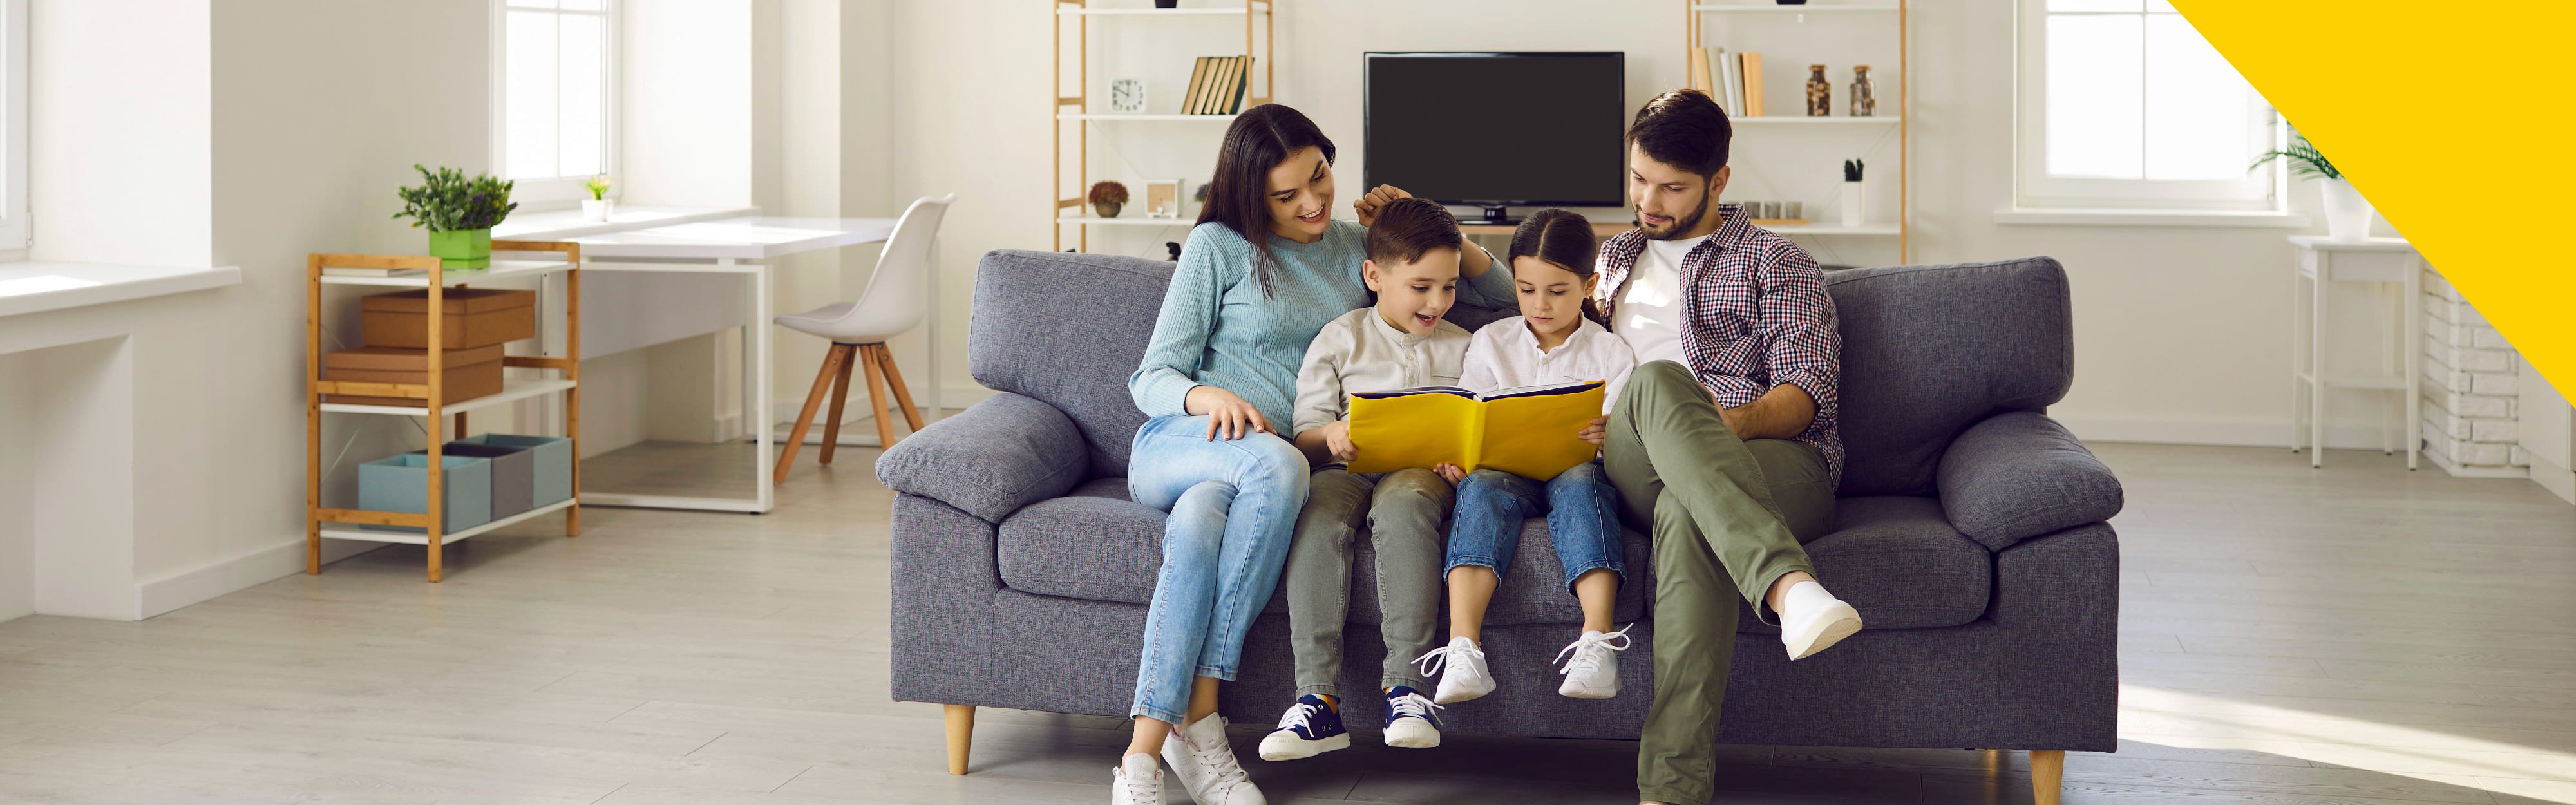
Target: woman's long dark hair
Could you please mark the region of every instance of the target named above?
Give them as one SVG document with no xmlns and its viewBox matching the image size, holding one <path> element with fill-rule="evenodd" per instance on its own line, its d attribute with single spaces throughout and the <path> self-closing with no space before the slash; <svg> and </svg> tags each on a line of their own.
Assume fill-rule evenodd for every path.
<svg viewBox="0 0 2576 805">
<path fill-rule="evenodd" d="M 1598 239 L 1590 222 L 1581 215 L 1564 209 L 1550 208 L 1532 214 L 1517 227 L 1508 248 L 1507 264 L 1523 256 L 1535 257 L 1582 277 L 1595 276 L 1598 251 Z M 1581 303 L 1582 314 L 1587 318 L 1606 327 L 1609 323 L 1600 311 L 1593 297 L 1587 292 Z"/>
<path fill-rule="evenodd" d="M 1267 174 L 1294 153 L 1308 147 L 1319 148 L 1327 166 L 1336 158 L 1336 147 L 1307 116 L 1288 106 L 1267 103 L 1244 112 L 1228 127 L 1209 185 L 1209 194 L 1196 223 L 1218 222 L 1233 230 L 1254 247 L 1255 263 L 1251 270 L 1265 298 L 1273 295 L 1273 275 L 1276 263 L 1270 241 L 1271 214 L 1267 203 Z"/>
</svg>

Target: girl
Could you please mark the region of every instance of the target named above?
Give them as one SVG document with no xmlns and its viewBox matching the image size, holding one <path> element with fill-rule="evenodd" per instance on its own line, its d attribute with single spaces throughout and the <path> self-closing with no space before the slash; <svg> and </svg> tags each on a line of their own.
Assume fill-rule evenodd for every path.
<svg viewBox="0 0 2576 805">
<path fill-rule="evenodd" d="M 1447 554 L 1452 641 L 1420 658 L 1426 673 L 1445 664 L 1433 700 L 1442 704 L 1477 699 L 1496 687 L 1480 647 L 1481 624 L 1501 574 L 1509 568 L 1525 517 L 1544 515 L 1568 585 L 1580 603 L 1584 620 L 1580 637 L 1558 654 L 1566 678 L 1558 693 L 1572 698 L 1607 699 L 1620 692 L 1615 653 L 1627 649 L 1626 629 L 1610 632 L 1612 605 L 1624 575 L 1617 497 L 1598 461 L 1578 465 L 1544 482 L 1484 468 L 1462 476 L 1454 466 L 1442 470 L 1459 487 Z M 1531 216 L 1516 230 L 1508 251 L 1522 316 L 1493 322 L 1474 334 L 1460 386 L 1479 391 L 1571 381 L 1606 380 L 1605 412 L 1636 363 L 1628 345 L 1604 327 L 1593 301 L 1598 243 L 1588 220 L 1568 210 L 1548 209 Z"/>
<path fill-rule="evenodd" d="M 1133 707 L 1134 737 L 1113 774 L 1114 805 L 1159 805 L 1163 802 L 1158 750 L 1198 805 L 1262 805 L 1265 801 L 1232 754 L 1216 711 L 1218 682 L 1235 678 L 1245 633 L 1274 591 L 1307 490 L 1311 458 L 1274 429 L 1288 423 L 1303 353 L 1328 321 L 1369 303 L 1361 275 L 1363 229 L 1383 199 L 1362 200 L 1362 225 L 1332 220 L 1334 145 L 1305 115 L 1274 103 L 1253 108 L 1234 120 L 1223 140 L 1206 205 L 1187 240 L 1140 368 L 1130 378 L 1131 396 L 1150 420 L 1136 434 L 1130 464 L 1130 495 L 1136 502 L 1169 512 L 1157 586 L 1150 602 Z M 1497 306 L 1510 296 L 1510 279 L 1481 248 L 1461 254 L 1462 289 Z"/>
</svg>

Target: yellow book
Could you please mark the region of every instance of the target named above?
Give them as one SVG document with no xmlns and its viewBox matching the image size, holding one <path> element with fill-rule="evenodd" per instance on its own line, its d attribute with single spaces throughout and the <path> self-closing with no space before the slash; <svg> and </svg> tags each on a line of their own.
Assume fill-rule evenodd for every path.
<svg viewBox="0 0 2576 805">
<path fill-rule="evenodd" d="M 1357 454 L 1347 468 L 1354 473 L 1370 473 L 1453 464 L 1468 470 L 1495 469 L 1542 481 L 1593 459 L 1598 448 L 1576 436 L 1604 408 L 1604 380 L 1583 383 L 1504 389 L 1478 395 L 1459 388 L 1435 387 L 1351 395 L 1349 435 Z"/>
</svg>

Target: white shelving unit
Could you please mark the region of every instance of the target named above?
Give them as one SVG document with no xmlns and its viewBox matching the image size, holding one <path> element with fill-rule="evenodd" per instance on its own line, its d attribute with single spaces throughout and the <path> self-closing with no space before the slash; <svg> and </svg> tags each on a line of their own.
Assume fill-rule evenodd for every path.
<svg viewBox="0 0 2576 805">
<path fill-rule="evenodd" d="M 1244 0 L 1238 5 L 1200 5 L 1167 9 L 1140 5 L 1144 0 L 1104 0 L 1122 5 L 1094 8 L 1094 0 L 1054 0 L 1053 78 L 1055 119 L 1050 218 L 1054 251 L 1065 249 L 1065 228 L 1074 228 L 1077 249 L 1090 250 L 1090 226 L 1189 226 L 1187 218 L 1102 218 L 1082 215 L 1087 191 L 1092 182 L 1090 152 L 1092 129 L 1099 126 L 1103 136 L 1117 136 L 1112 130 L 1130 130 L 1139 125 L 1161 124 L 1194 127 L 1209 123 L 1228 125 L 1239 115 L 1094 113 L 1091 106 L 1091 19 L 1100 17 L 1104 24 L 1160 17 L 1170 19 L 1241 17 L 1243 25 L 1242 55 L 1254 56 L 1258 81 L 1249 82 L 1243 103 L 1244 109 L 1271 102 L 1277 65 L 1275 39 L 1277 3 L 1272 0 Z M 1076 43 L 1075 90 L 1066 95 L 1065 45 L 1069 33 Z M 1070 178 L 1067 174 L 1066 147 L 1070 143 L 1075 151 Z M 1071 195 L 1064 192 L 1066 178 L 1073 179 Z M 1076 131 L 1067 137 L 1067 123 Z M 1194 4 L 1206 0 L 1182 0 Z"/>
<path fill-rule="evenodd" d="M 1789 4 L 1740 2 L 1714 3 L 1685 0 L 1687 54 L 1708 45 L 1707 18 L 1740 15 L 1763 19 L 1795 14 L 1797 22 L 1808 22 L 1806 14 L 1824 14 L 1836 24 L 1891 24 L 1895 25 L 1898 69 L 1892 81 L 1880 86 L 1894 89 L 1894 115 L 1857 117 L 1842 115 L 1809 117 L 1799 114 L 1730 117 L 1730 122 L 1740 129 L 1798 130 L 1814 127 L 1852 128 L 1894 126 L 1897 155 L 1897 220 L 1892 223 L 1855 226 L 1815 225 L 1765 227 L 1783 235 L 1879 237 L 1896 237 L 1899 262 L 1910 259 L 1910 167 L 1909 126 L 1912 68 L 1910 60 L 1911 36 L 1907 0 L 1852 0 Z M 1731 51 L 1759 50 L 1744 41 L 1722 42 Z M 1781 101 L 1794 101 L 1803 109 L 1803 99 L 1783 95 Z M 1889 97 L 1881 95 L 1882 111 Z"/>
<path fill-rule="evenodd" d="M 1881 0 L 1856 2 L 1833 2 L 1829 0 L 1823 3 L 1782 4 L 1724 3 L 1694 3 L 1691 10 L 1696 13 L 1779 13 L 1796 14 L 1852 12 L 1899 12 L 1905 9 L 1901 3 Z"/>
</svg>

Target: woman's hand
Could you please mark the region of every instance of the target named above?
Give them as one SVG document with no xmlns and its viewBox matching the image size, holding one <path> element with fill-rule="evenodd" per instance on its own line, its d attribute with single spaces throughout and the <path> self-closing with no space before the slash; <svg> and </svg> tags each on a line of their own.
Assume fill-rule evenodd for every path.
<svg viewBox="0 0 2576 805">
<path fill-rule="evenodd" d="M 1348 462 L 1356 457 L 1357 449 L 1348 436 L 1348 420 L 1340 420 L 1319 428 L 1325 440 L 1329 452 L 1334 460 Z"/>
<path fill-rule="evenodd" d="M 1378 212 L 1386 204 L 1394 200 L 1412 197 L 1409 193 L 1390 185 L 1379 185 L 1354 202 L 1355 211 L 1362 226 L 1372 226 Z"/>
<path fill-rule="evenodd" d="M 1443 463 L 1435 465 L 1434 472 L 1454 487 L 1462 483 L 1467 472 L 1457 465 Z"/>
<path fill-rule="evenodd" d="M 1259 409 L 1232 392 L 1215 386 L 1202 385 L 1190 389 L 1185 398 L 1185 408 L 1191 415 L 1203 415 L 1209 418 L 1208 440 L 1212 441 L 1221 437 L 1230 441 L 1252 434 L 1274 432 Z"/>
<path fill-rule="evenodd" d="M 1596 448 L 1601 447 L 1604 443 L 1606 431 L 1606 416 L 1598 416 L 1591 419 L 1587 425 L 1577 434 L 1579 438 L 1596 446 Z"/>
</svg>

